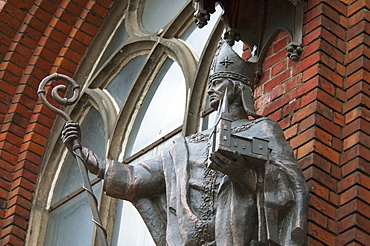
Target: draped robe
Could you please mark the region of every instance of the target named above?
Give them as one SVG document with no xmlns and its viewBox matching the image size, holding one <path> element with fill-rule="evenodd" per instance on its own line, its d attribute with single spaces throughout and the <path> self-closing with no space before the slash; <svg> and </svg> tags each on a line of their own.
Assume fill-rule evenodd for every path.
<svg viewBox="0 0 370 246">
<path fill-rule="evenodd" d="M 252 191 L 238 182 L 219 172 L 207 168 L 208 140 L 211 131 L 207 130 L 190 136 L 176 139 L 171 147 L 155 158 L 135 165 L 127 165 L 113 161 L 99 159 L 100 164 L 106 165 L 104 176 L 104 188 L 107 195 L 132 202 L 143 218 L 157 245 L 251 245 L 254 241 L 258 241 L 258 227 L 265 226 L 268 240 L 274 245 L 304 245 L 305 237 L 308 196 L 306 183 L 298 164 L 293 156 L 292 149 L 285 139 L 282 131 L 276 122 L 264 117 L 256 120 L 244 120 L 233 122 L 233 134 L 243 137 L 250 138 L 256 137 L 269 140 L 269 147 L 272 151 L 270 157 L 270 161 L 264 168 L 264 180 L 262 189 L 264 200 L 263 208 L 265 213 L 266 225 L 262 225 L 258 218 L 259 211 L 256 202 L 256 191 Z"/>
</svg>

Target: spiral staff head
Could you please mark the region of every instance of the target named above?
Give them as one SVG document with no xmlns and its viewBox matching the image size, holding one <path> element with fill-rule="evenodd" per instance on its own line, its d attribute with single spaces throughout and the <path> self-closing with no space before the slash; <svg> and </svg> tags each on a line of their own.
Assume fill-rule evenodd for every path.
<svg viewBox="0 0 370 246">
<path fill-rule="evenodd" d="M 66 82 L 71 85 L 73 90 L 73 94 L 71 98 L 62 98 L 57 92 L 65 92 L 67 88 L 66 86 L 61 84 L 56 86 L 52 89 L 51 95 L 54 101 L 62 105 L 66 106 L 74 104 L 78 100 L 80 93 L 79 86 L 73 79 L 66 75 L 55 73 L 46 77 L 40 82 L 39 87 L 37 92 L 40 99 L 43 104 L 50 110 L 58 115 L 62 117 L 67 121 L 71 121 L 71 117 L 66 113 L 60 109 L 52 105 L 46 98 L 45 86 L 52 81 L 60 80 Z"/>
<path fill-rule="evenodd" d="M 62 98 L 57 92 L 65 92 L 67 88 L 66 86 L 61 84 L 54 87 L 51 92 L 51 95 L 54 101 L 62 105 L 67 106 L 75 103 L 78 99 L 80 94 L 79 85 L 71 78 L 65 75 L 61 74 L 54 73 L 46 77 L 40 82 L 39 87 L 37 92 L 40 99 L 45 106 L 50 110 L 58 115 L 62 117 L 67 121 L 71 121 L 71 117 L 66 113 L 60 109 L 52 105 L 46 98 L 46 94 L 45 87 L 49 82 L 57 80 L 61 80 L 71 85 L 73 90 L 73 94 L 71 98 Z M 83 187 L 88 193 L 88 197 L 91 209 L 93 216 L 93 222 L 96 224 L 101 243 L 104 246 L 108 245 L 106 237 L 106 231 L 102 225 L 99 213 L 98 208 L 97 200 L 93 192 L 88 175 L 85 161 L 81 156 L 81 148 L 79 144 L 79 148 L 74 150 L 74 154 L 77 160 L 77 163 L 80 170 L 81 176 L 83 180 Z"/>
</svg>

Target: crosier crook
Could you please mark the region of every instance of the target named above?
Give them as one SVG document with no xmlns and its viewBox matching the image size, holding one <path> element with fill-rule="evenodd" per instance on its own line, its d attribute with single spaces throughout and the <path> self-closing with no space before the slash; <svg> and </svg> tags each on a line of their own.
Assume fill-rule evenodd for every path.
<svg viewBox="0 0 370 246">
<path fill-rule="evenodd" d="M 60 80 L 66 82 L 72 86 L 73 90 L 73 94 L 71 98 L 63 98 L 59 96 L 58 92 L 65 92 L 67 88 L 65 85 L 58 85 L 53 88 L 51 94 L 54 101 L 62 105 L 66 106 L 74 104 L 78 99 L 80 94 L 79 85 L 71 78 L 65 75 L 61 74 L 54 73 L 46 77 L 40 82 L 39 87 L 37 92 L 40 99 L 43 104 L 50 110 L 58 115 L 62 117 L 67 121 L 72 121 L 71 117 L 68 114 L 52 105 L 46 98 L 45 86 L 50 82 Z M 77 139 L 73 139 L 73 153 L 77 161 L 81 176 L 83 180 L 83 187 L 87 192 L 91 210 L 93 216 L 92 221 L 95 223 L 102 246 L 107 246 L 107 235 L 105 230 L 101 222 L 100 215 L 99 215 L 97 199 L 93 193 L 88 174 L 85 161 L 82 157 L 82 151 L 80 143 Z"/>
</svg>

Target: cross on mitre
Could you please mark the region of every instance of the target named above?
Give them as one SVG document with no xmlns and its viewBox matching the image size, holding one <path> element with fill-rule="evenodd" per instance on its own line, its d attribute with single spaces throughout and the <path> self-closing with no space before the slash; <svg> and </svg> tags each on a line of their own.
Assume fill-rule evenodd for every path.
<svg viewBox="0 0 370 246">
<path fill-rule="evenodd" d="M 225 57 L 227 58 L 223 58 L 225 59 L 219 62 L 224 66 L 225 66 L 226 69 L 229 65 L 235 63 L 233 61 L 229 60 L 228 56 Z"/>
</svg>

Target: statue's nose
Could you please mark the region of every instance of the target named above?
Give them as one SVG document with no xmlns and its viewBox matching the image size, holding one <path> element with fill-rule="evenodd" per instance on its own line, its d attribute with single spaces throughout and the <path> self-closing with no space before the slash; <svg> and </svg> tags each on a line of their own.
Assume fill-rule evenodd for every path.
<svg viewBox="0 0 370 246">
<path fill-rule="evenodd" d="M 211 87 L 209 87 L 207 91 L 207 94 L 210 95 L 215 93 L 214 89 Z"/>
</svg>

